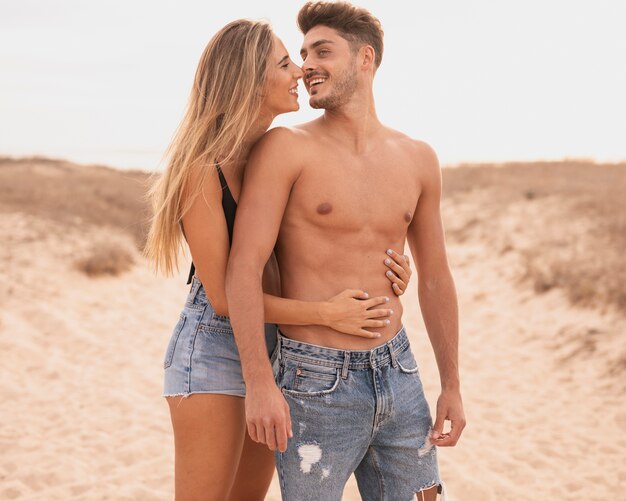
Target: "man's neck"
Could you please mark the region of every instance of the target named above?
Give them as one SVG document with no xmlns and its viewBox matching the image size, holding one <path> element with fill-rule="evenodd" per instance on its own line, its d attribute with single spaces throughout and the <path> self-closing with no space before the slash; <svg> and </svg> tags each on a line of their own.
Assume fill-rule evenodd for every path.
<svg viewBox="0 0 626 501">
<path fill-rule="evenodd" d="M 376 113 L 373 95 L 370 91 L 369 95 L 363 96 L 353 96 L 350 101 L 338 108 L 325 110 L 324 114 L 321 118 L 325 128 L 337 139 L 344 143 L 356 153 L 363 153 L 366 149 L 368 142 L 371 141 L 372 135 L 376 134 L 382 127 Z"/>
</svg>

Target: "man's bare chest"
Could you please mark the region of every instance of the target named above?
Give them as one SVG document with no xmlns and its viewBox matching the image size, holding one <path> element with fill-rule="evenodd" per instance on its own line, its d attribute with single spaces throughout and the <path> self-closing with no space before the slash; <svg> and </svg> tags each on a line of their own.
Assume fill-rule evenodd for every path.
<svg viewBox="0 0 626 501">
<path fill-rule="evenodd" d="M 404 159 L 384 158 L 354 159 L 321 155 L 317 160 L 307 162 L 292 190 L 286 213 L 286 219 L 293 218 L 316 226 L 348 230 L 383 230 L 408 226 L 413 217 L 420 193 L 419 171 Z"/>
</svg>

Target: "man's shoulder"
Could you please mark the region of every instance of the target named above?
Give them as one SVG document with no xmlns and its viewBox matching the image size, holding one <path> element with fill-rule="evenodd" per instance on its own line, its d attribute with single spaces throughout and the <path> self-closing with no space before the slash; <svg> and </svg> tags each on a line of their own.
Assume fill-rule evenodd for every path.
<svg viewBox="0 0 626 501">
<path fill-rule="evenodd" d="M 406 152 L 415 162 L 415 166 L 420 169 L 439 170 L 439 163 L 434 149 L 425 141 L 413 138 L 402 132 L 388 128 L 389 137 L 395 147 L 399 148 Z"/>
<path fill-rule="evenodd" d="M 302 146 L 302 142 L 305 141 L 307 134 L 299 126 L 289 127 L 279 126 L 268 130 L 254 146 L 253 150 L 253 154 L 257 155 L 261 153 L 264 155 L 270 155 L 277 154 L 284 158 L 290 157 L 296 150 Z"/>
<path fill-rule="evenodd" d="M 305 123 L 289 127 L 285 126 L 278 126 L 268 130 L 257 144 L 267 144 L 272 145 L 277 144 L 282 145 L 285 143 L 301 142 L 310 137 L 310 123 Z"/>
<path fill-rule="evenodd" d="M 248 161 L 247 171 L 263 172 L 267 173 L 268 170 L 275 172 L 280 172 L 284 179 L 289 179 L 297 177 L 302 167 L 303 135 L 303 131 L 298 127 L 291 127 L 279 126 L 271 129 L 265 133 L 252 149 Z"/>
<path fill-rule="evenodd" d="M 296 149 L 300 134 L 296 127 L 279 127 L 275 127 L 269 130 L 256 142 L 251 151 L 250 158 L 254 162 L 259 159 L 270 159 L 274 162 L 290 162 Z"/>
<path fill-rule="evenodd" d="M 264 147 L 280 146 L 287 142 L 293 141 L 297 136 L 297 131 L 294 127 L 278 126 L 267 131 L 255 145 L 255 148 Z"/>
<path fill-rule="evenodd" d="M 300 164 L 299 160 L 302 156 L 302 152 L 310 148 L 312 135 L 309 123 L 289 127 L 285 126 L 277 126 L 267 131 L 255 145 L 252 154 L 256 156 L 270 157 L 274 159 L 279 159 L 281 163 L 295 163 Z"/>
</svg>

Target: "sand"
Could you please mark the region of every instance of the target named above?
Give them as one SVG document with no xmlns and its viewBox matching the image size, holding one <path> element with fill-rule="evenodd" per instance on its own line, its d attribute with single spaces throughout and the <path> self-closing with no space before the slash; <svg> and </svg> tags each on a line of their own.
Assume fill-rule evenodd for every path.
<svg viewBox="0 0 626 501">
<path fill-rule="evenodd" d="M 184 268 L 175 278 L 155 277 L 133 246 L 131 237 L 120 230 L 90 225 L 69 228 L 66 223 L 13 209 L 0 213 L 0 361 L 2 365 L 0 427 L 0 500 L 165 500 L 173 498 L 173 443 L 167 407 L 161 395 L 163 353 L 187 291 Z M 592 309 L 573 306 L 558 287 L 540 295 L 523 279 L 523 259 L 516 246 L 504 251 L 479 232 L 471 238 L 449 240 L 449 253 L 459 295 L 461 330 L 460 357 L 463 395 L 468 424 L 458 447 L 439 450 L 441 472 L 453 501 L 513 501 L 540 498 L 563 500 L 623 499 L 626 488 L 626 433 L 625 372 L 620 365 L 624 351 L 625 317 L 610 307 Z M 414 284 L 404 297 L 405 321 L 432 409 L 439 391 L 433 355 L 420 316 Z M 76 261 L 101 239 L 114 239 L 134 254 L 135 266 L 118 276 L 90 277 L 75 267 Z M 466 225 L 485 198 L 480 192 L 464 200 L 443 203 L 447 226 Z M 343 500 L 360 500 L 353 478 L 346 487 Z M 503 221 L 515 228 L 519 215 L 513 209 Z M 276 478 L 266 499 L 280 500 Z"/>
</svg>

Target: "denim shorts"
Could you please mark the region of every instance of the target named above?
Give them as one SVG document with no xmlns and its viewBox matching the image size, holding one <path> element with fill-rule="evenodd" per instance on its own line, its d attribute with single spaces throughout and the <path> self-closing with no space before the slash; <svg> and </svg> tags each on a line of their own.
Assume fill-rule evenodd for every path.
<svg viewBox="0 0 626 501">
<path fill-rule="evenodd" d="M 238 351 L 229 318 L 216 314 L 207 297 L 201 282 L 194 276 L 185 305 L 171 336 L 164 359 L 164 389 L 163 396 L 188 396 L 195 393 L 214 393 L 245 397 L 245 388 Z M 265 334 L 269 357 L 276 345 L 277 328 L 276 324 L 265 324 Z"/>
<path fill-rule="evenodd" d="M 339 501 L 349 476 L 354 472 L 362 499 L 366 501 L 398 501 L 415 499 L 415 494 L 436 485 L 445 500 L 445 489 L 439 477 L 436 449 L 429 440 L 432 423 L 429 407 L 424 395 L 417 365 L 403 327 L 390 341 L 378 347 L 364 351 L 343 351 L 290 340 L 279 333 L 277 352 L 277 382 L 290 408 L 293 434 L 284 453 L 276 452 L 276 461 L 283 501 Z"/>
</svg>

